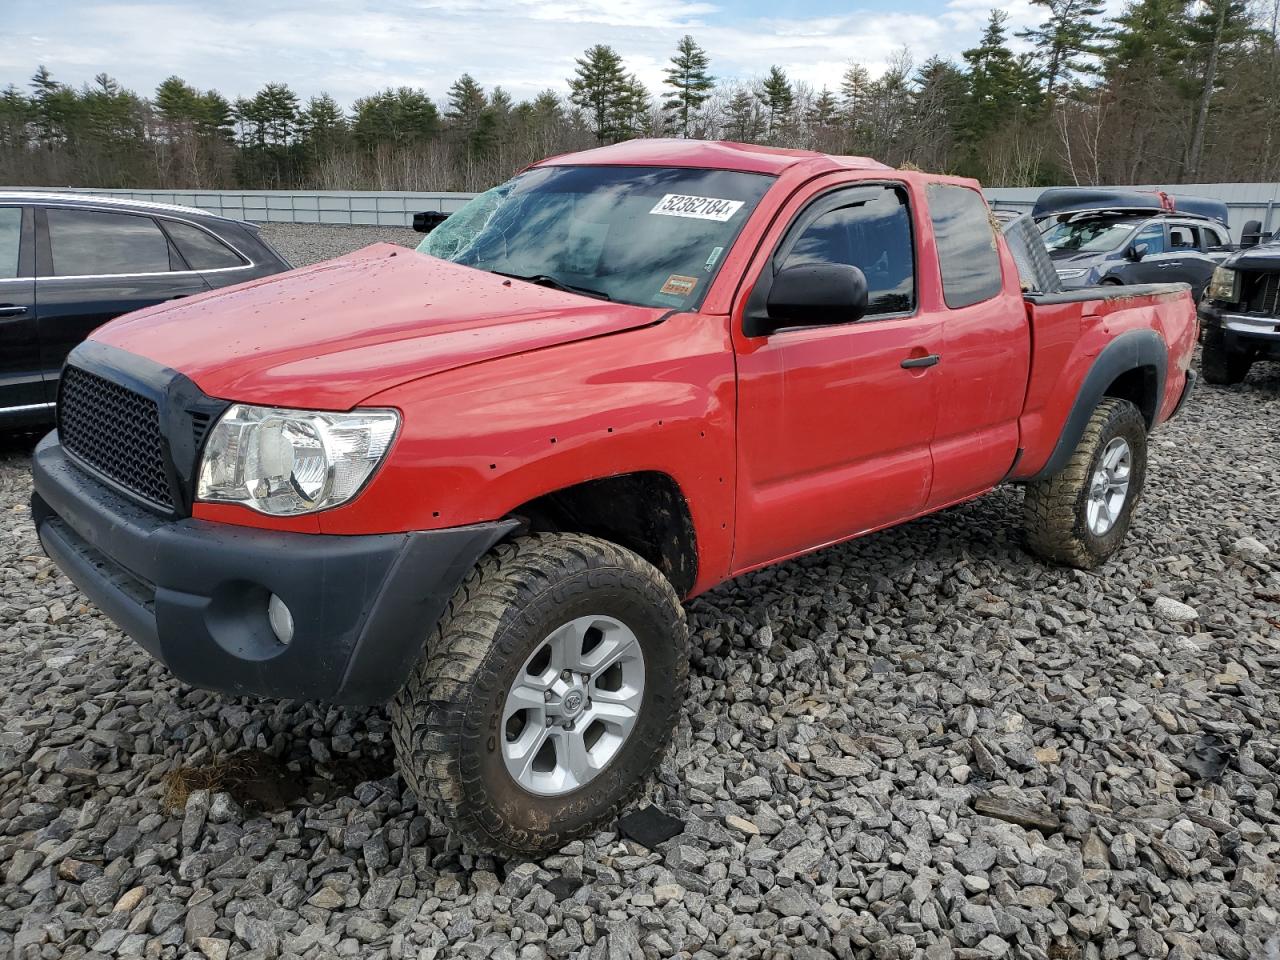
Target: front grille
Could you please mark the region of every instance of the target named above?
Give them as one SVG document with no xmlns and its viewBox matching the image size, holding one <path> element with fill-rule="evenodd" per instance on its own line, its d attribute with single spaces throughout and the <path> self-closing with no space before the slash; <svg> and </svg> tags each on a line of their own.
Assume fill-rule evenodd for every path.
<svg viewBox="0 0 1280 960">
<path fill-rule="evenodd" d="M 165 510 L 173 510 L 174 503 L 167 472 L 160 423 L 159 407 L 155 401 L 112 381 L 74 366 L 67 366 L 63 373 L 59 406 L 59 434 L 63 446 L 78 459 L 124 489 Z"/>
<path fill-rule="evenodd" d="M 1268 273 L 1257 275 L 1252 284 L 1252 288 L 1246 299 L 1246 307 L 1249 312 L 1258 313 L 1263 315 L 1280 317 L 1280 273 Z"/>
</svg>

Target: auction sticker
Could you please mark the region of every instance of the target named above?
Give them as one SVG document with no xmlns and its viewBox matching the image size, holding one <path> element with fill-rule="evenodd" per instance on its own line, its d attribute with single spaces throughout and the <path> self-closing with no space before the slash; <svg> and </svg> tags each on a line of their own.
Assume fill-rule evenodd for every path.
<svg viewBox="0 0 1280 960">
<path fill-rule="evenodd" d="M 671 275 L 661 288 L 660 293 L 686 297 L 692 293 L 698 282 L 697 278 L 678 275 Z"/>
<path fill-rule="evenodd" d="M 667 194 L 650 210 L 650 214 L 726 222 L 744 205 L 744 201 L 731 200 L 687 195 Z"/>
</svg>

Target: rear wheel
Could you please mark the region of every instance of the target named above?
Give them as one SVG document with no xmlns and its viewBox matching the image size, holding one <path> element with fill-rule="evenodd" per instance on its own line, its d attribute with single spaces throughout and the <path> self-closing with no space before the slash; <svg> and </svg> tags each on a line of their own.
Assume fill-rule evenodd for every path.
<svg viewBox="0 0 1280 960">
<path fill-rule="evenodd" d="M 1216 385 L 1232 385 L 1241 383 L 1247 376 L 1253 362 L 1253 354 L 1249 351 L 1229 347 L 1221 327 L 1206 327 L 1204 331 L 1201 361 L 1201 369 L 1205 379 L 1208 383 Z"/>
<path fill-rule="evenodd" d="M 1053 476 L 1028 484 L 1024 504 L 1024 522 L 1029 548 L 1044 559 L 1084 569 L 1099 566 L 1118 549 L 1125 536 L 1145 481 L 1146 457 L 1146 422 L 1138 408 L 1129 401 L 1105 397 L 1092 414 L 1077 446 L 1065 468 Z"/>
<path fill-rule="evenodd" d="M 427 654 L 393 703 L 393 731 L 399 770 L 420 798 L 435 800 L 470 846 L 507 855 L 548 851 L 599 828 L 631 800 L 657 765 L 680 713 L 687 685 L 687 630 L 681 605 L 671 585 L 655 568 L 630 551 L 591 536 L 542 534 L 500 545 L 480 563 L 456 594 L 427 643 Z"/>
</svg>

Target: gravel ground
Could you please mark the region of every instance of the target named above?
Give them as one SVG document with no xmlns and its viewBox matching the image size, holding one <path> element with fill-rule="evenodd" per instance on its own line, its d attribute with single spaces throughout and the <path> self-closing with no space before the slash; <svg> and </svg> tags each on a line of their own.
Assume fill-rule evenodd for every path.
<svg viewBox="0 0 1280 960">
<path fill-rule="evenodd" d="M 1153 438 L 1147 494 L 1124 550 L 1096 574 L 1047 568 L 1019 548 L 1017 489 L 744 578 L 692 602 L 691 701 L 649 800 L 684 821 L 684 834 L 651 851 L 608 831 L 535 863 L 465 855 L 393 774 L 387 718 L 382 711 L 238 700 L 185 688 L 116 631 L 42 556 L 28 521 L 29 440 L 0 449 L 0 671 L 0 956 L 317 957 L 796 958 L 1280 958 L 1280 809 L 1280 499 L 1277 484 L 1280 367 L 1260 365 L 1242 388 L 1203 390 L 1182 417 Z M 400 231 L 274 227 L 270 236 L 297 264 Z"/>
<path fill-rule="evenodd" d="M 262 235 L 296 267 L 306 266 L 377 242 L 391 242 L 415 248 L 424 236 L 406 228 L 363 226 L 324 226 L 277 223 L 262 226 Z"/>
</svg>

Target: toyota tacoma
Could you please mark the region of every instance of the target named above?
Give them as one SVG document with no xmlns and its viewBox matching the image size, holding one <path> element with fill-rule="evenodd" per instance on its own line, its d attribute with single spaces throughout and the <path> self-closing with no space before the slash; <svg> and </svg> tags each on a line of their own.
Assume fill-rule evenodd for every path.
<svg viewBox="0 0 1280 960">
<path fill-rule="evenodd" d="M 305 269 L 133 313 L 99 329 L 71 354 L 62 378 L 58 428 L 34 452 L 33 516 L 46 551 L 95 604 L 185 683 L 231 694 L 390 706 L 399 769 L 418 797 L 437 802 L 472 848 L 508 853 L 551 849 L 608 821 L 640 791 L 666 747 L 687 689 L 688 634 L 681 602 L 743 573 L 964 502 L 1007 482 L 1024 485 L 1027 543 L 1039 557 L 1079 567 L 1099 566 L 1121 545 L 1146 479 L 1148 433 L 1175 414 L 1188 392 L 1197 317 L 1186 284 L 1029 293 L 975 181 L 893 169 L 871 160 L 726 143 L 639 140 L 540 162 L 446 220 L 414 251 L 384 243 Z"/>
</svg>

